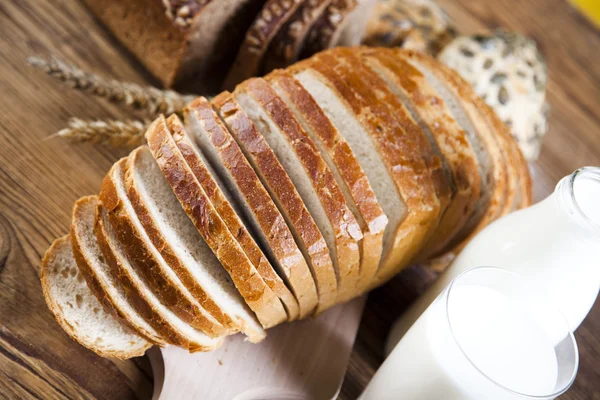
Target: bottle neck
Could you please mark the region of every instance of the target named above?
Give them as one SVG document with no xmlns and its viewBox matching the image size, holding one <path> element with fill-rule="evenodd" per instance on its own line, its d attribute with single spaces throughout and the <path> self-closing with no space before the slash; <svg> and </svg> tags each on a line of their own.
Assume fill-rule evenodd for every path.
<svg viewBox="0 0 600 400">
<path fill-rule="evenodd" d="M 577 231 L 584 240 L 600 245 L 600 168 L 596 167 L 584 167 L 577 170 L 572 174 L 563 178 L 556 186 L 555 193 L 556 204 L 559 210 L 568 218 L 571 223 L 577 227 Z"/>
</svg>

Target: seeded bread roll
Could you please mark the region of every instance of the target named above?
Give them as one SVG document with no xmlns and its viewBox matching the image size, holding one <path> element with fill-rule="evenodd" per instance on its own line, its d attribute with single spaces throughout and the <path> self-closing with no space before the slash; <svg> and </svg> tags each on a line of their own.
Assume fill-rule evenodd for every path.
<svg viewBox="0 0 600 400">
<path fill-rule="evenodd" d="M 285 71 L 275 71 L 266 78 L 292 111 L 307 133 L 319 149 L 323 158 L 333 173 L 344 195 L 348 206 L 361 226 L 363 238 L 359 243 L 361 258 L 359 281 L 359 292 L 366 289 L 370 284 L 378 269 L 383 245 L 383 234 L 388 221 L 387 217 L 381 208 L 365 173 L 361 167 L 357 158 L 346 141 L 311 95 L 292 75 Z"/>
<path fill-rule="evenodd" d="M 229 90 L 233 89 L 239 83 L 253 76 L 258 75 L 261 71 L 261 65 L 271 42 L 285 24 L 305 0 L 267 0 L 260 13 L 256 18 L 246 34 L 246 36 L 239 50 L 235 60 L 228 73 L 224 83 L 223 88 Z"/>
<path fill-rule="evenodd" d="M 106 312 L 86 284 L 79 271 L 72 252 L 70 236 L 66 236 L 54 241 L 42 259 L 41 278 L 42 288 L 47 305 L 56 320 L 65 332 L 75 341 L 99 355 L 103 357 L 126 359 L 143 355 L 151 343 L 134 333 L 111 314 Z"/>
<path fill-rule="evenodd" d="M 108 312 L 119 318 L 124 322 L 134 331 L 154 344 L 163 345 L 167 343 L 156 330 L 131 306 L 127 294 L 112 276 L 110 269 L 94 234 L 95 219 L 98 202 L 97 196 L 88 196 L 78 200 L 74 205 L 71 226 L 71 233 L 73 253 L 81 274 L 85 279 L 88 286 L 92 292 Z"/>
<path fill-rule="evenodd" d="M 321 232 L 290 177 L 267 142 L 258 129 L 231 94 L 226 92 L 213 99 L 213 103 L 218 110 L 223 110 L 221 117 L 259 178 L 283 216 L 298 247 L 304 256 L 310 268 L 315 281 L 319 298 L 317 313 L 330 307 L 336 302 L 338 287 L 333 262 L 330 256 L 327 244 Z M 246 129 L 237 129 L 242 126 Z"/>
</svg>

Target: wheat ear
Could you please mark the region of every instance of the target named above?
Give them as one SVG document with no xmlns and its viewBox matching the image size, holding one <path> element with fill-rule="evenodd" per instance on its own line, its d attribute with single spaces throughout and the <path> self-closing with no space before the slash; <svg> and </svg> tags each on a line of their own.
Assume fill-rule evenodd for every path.
<svg viewBox="0 0 600 400">
<path fill-rule="evenodd" d="M 68 123 L 68 127 L 50 136 L 50 138 L 59 137 L 67 139 L 74 142 L 84 142 L 107 145 L 115 147 L 131 147 L 139 145 L 144 142 L 144 133 L 152 121 L 146 120 L 143 121 L 133 120 L 120 121 L 116 120 L 96 120 L 88 121 L 75 118 L 71 118 Z"/>
<path fill-rule="evenodd" d="M 75 89 L 107 99 L 112 102 L 125 105 L 134 109 L 146 111 L 150 116 L 154 117 L 162 113 L 169 114 L 182 110 L 184 106 L 196 97 L 192 95 L 183 95 L 171 90 L 162 90 L 148 86 L 144 87 L 137 84 L 104 78 L 98 75 L 86 72 L 74 66 L 67 64 L 56 58 L 45 59 L 38 57 L 29 57 L 28 61 L 31 65 L 43 70 L 49 75 Z"/>
</svg>

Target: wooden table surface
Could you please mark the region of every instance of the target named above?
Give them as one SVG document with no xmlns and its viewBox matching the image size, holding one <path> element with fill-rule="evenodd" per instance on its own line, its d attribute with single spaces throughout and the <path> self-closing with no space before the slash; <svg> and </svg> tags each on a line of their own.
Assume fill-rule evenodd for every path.
<svg viewBox="0 0 600 400">
<path fill-rule="evenodd" d="M 97 192 L 102 178 L 112 163 L 127 152 L 93 145 L 71 145 L 59 140 L 46 140 L 47 136 L 63 127 L 68 117 L 95 118 L 122 118 L 127 115 L 110 104 L 67 89 L 26 65 L 25 58 L 33 54 L 56 55 L 78 66 L 123 80 L 155 83 L 124 50 L 98 24 L 78 0 L 13 0 L 0 2 L 0 398 L 101 398 L 108 399 L 149 398 L 152 386 L 152 373 L 145 358 L 119 362 L 100 358 L 71 341 L 56 324 L 44 303 L 39 283 L 40 258 L 53 239 L 67 233 L 72 204 L 80 196 Z M 533 166 L 536 201 L 546 196 L 561 177 L 584 165 L 600 165 L 600 34 L 562 0 L 501 0 L 495 1 L 439 0 L 456 22 L 461 31 L 467 33 L 500 26 L 532 36 L 539 42 L 548 60 L 550 75 L 549 100 L 552 106 L 549 132 L 539 161 Z M 340 398 L 355 399 L 382 361 L 383 342 L 392 322 L 434 278 L 433 273 L 413 267 L 370 295 Z M 580 371 L 574 386 L 563 399 L 600 399 L 600 303 L 597 303 L 588 318 L 576 333 L 581 355 Z"/>
</svg>

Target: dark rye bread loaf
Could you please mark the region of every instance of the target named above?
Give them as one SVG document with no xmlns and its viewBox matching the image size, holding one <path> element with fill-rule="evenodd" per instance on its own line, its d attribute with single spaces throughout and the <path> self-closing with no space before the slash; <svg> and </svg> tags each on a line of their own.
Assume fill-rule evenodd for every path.
<svg viewBox="0 0 600 400">
<path fill-rule="evenodd" d="M 248 30 L 244 40 L 239 49 L 235 60 L 228 73 L 222 88 L 228 90 L 232 89 L 239 83 L 246 79 L 259 74 L 264 56 L 268 49 L 270 44 L 281 28 L 286 23 L 305 0 L 267 0 L 261 11 Z"/>
<path fill-rule="evenodd" d="M 146 67 L 164 85 L 168 87 L 174 86 L 192 92 L 216 92 L 221 85 L 228 67 L 233 61 L 236 52 L 248 28 L 265 0 L 105 0 L 85 0 L 86 4 L 106 26 Z"/>
<path fill-rule="evenodd" d="M 248 160 L 284 218 L 300 250 L 304 256 L 310 268 L 316 284 L 319 300 L 317 312 L 326 309 L 335 304 L 337 296 L 337 284 L 336 275 L 326 242 L 318 227 L 290 177 L 261 133 L 231 94 L 226 92 L 213 99 L 214 106 L 221 113 L 221 117 Z"/>
<path fill-rule="evenodd" d="M 348 206 L 361 226 L 363 239 L 359 242 L 361 261 L 358 287 L 362 290 L 366 289 L 376 274 L 381 256 L 383 243 L 383 234 L 388 221 L 387 217 L 381 208 L 366 175 L 347 142 L 307 90 L 289 73 L 285 71 L 275 71 L 266 77 L 276 91 L 287 104 L 303 127 L 306 133 L 310 136 L 334 175 L 344 195 Z"/>
</svg>

